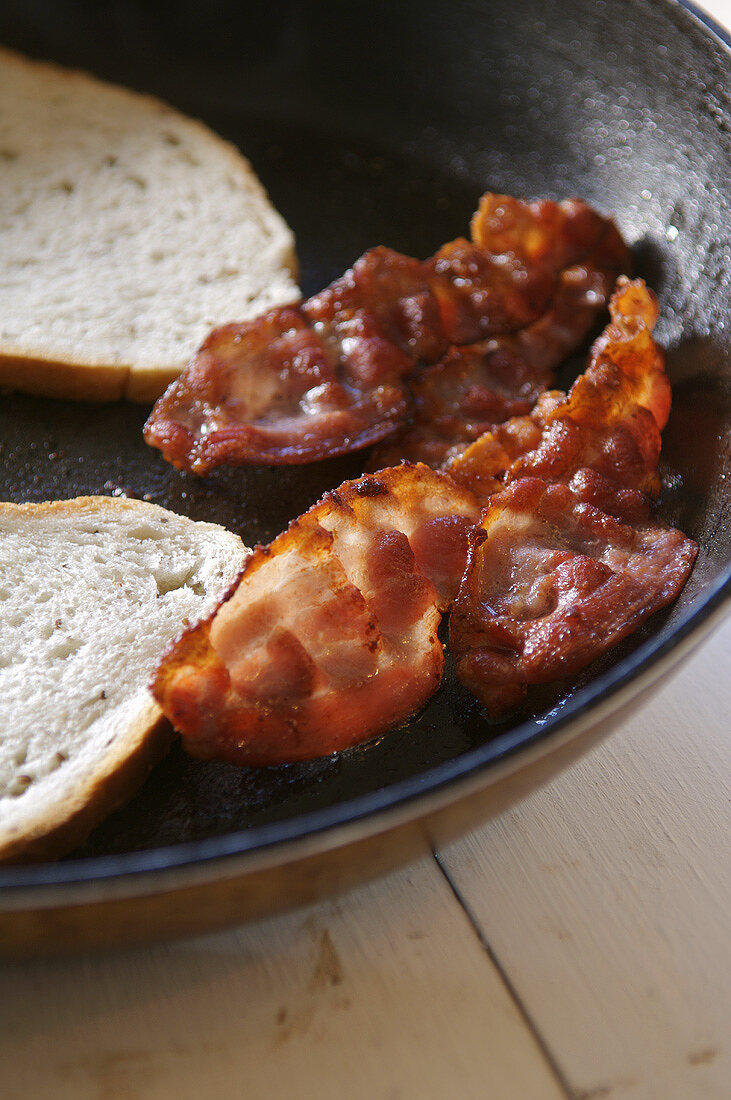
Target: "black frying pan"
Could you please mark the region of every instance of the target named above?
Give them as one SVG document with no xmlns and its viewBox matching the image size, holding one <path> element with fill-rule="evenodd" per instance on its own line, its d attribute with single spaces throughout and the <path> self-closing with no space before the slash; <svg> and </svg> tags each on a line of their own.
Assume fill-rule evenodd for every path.
<svg viewBox="0 0 731 1100">
<path fill-rule="evenodd" d="M 532 197 L 581 196 L 613 215 L 635 248 L 638 270 L 659 293 L 675 404 L 665 436 L 663 514 L 701 544 L 697 566 L 678 603 L 575 682 L 541 698 L 522 722 L 491 726 L 448 668 L 443 687 L 420 715 L 373 744 L 318 762 L 258 770 L 190 761 L 175 747 L 134 800 L 95 831 L 84 848 L 58 864 L 0 871 L 0 946 L 36 949 L 201 928 L 341 885 L 344 864 L 363 874 L 404 856 L 403 823 L 427 820 L 441 807 L 473 801 L 497 776 L 550 752 L 557 767 L 567 746 L 648 687 L 707 628 L 731 593 L 729 498 L 731 479 L 731 266 L 729 52 L 726 43 L 689 8 L 660 0 L 462 2 L 430 0 L 347 5 L 337 1 L 269 3 L 34 3 L 6 0 L 0 10 L 0 42 L 156 94 L 204 120 L 244 149 L 298 238 L 303 290 L 311 294 L 343 271 L 363 250 L 380 242 L 421 257 L 464 231 L 481 192 L 490 189 Z M 249 544 L 270 539 L 325 491 L 361 470 L 363 454 L 301 468 L 224 470 L 201 480 L 175 471 L 141 441 L 146 408 L 124 403 L 96 406 L 3 395 L 0 404 L 0 500 L 40 500 L 98 493 L 127 493 L 236 529 Z M 581 366 L 578 356 L 559 379 L 565 385 Z M 367 840 L 385 836 L 374 861 Z"/>
</svg>

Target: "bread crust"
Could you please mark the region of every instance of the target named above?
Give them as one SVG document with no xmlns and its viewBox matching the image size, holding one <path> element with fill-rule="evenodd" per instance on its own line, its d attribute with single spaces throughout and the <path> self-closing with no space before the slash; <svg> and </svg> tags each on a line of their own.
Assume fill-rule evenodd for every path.
<svg viewBox="0 0 731 1100">
<path fill-rule="evenodd" d="M 61 359 L 45 360 L 0 352 L 0 386 L 8 391 L 18 390 L 25 393 L 58 399 L 97 402 L 117 401 L 123 398 L 138 403 L 153 403 L 181 373 L 178 368 L 168 367 L 132 369 L 128 366 L 113 366 L 101 364 L 79 363 Z"/>
<path fill-rule="evenodd" d="M 94 759 L 92 768 L 59 798 L 53 798 L 31 809 L 14 825 L 0 823 L 0 863 L 34 862 L 53 859 L 65 854 L 83 842 L 96 825 L 131 797 L 170 748 L 174 733 L 146 686 L 140 685 L 130 689 L 131 697 L 139 700 L 122 733 L 116 733 L 105 750 Z M 102 515 L 114 519 L 128 513 L 141 519 L 151 515 L 174 515 L 156 505 L 134 499 L 103 497 L 81 497 L 73 500 L 18 504 L 0 502 L 0 521 L 10 518 L 28 516 L 47 518 Z M 218 528 L 227 541 L 226 553 L 232 552 L 231 584 L 240 569 L 246 550 L 239 537 Z M 189 521 L 193 532 L 199 527 L 209 530 L 217 526 Z M 241 556 L 233 562 L 233 550 Z"/>
<path fill-rule="evenodd" d="M 83 400 L 101 402 L 118 400 L 124 397 L 130 374 L 128 366 L 123 368 L 98 364 L 80 364 L 58 359 L 45 360 L 0 352 L 0 386 L 10 391 L 17 390 L 38 396 L 44 396 L 58 399 Z M 160 379 L 160 393 L 164 391 L 176 372 L 168 372 L 164 380 Z M 153 394 L 149 400 L 154 400 L 159 394 Z"/>
<path fill-rule="evenodd" d="M 97 765 L 94 775 L 87 778 L 87 782 L 75 787 L 72 797 L 41 812 L 25 824 L 22 832 L 13 830 L 3 837 L 0 832 L 0 861 L 6 864 L 40 862 L 56 859 L 83 843 L 98 824 L 127 801 L 141 786 L 154 766 L 165 757 L 174 739 L 174 732 L 151 697 L 123 738 L 115 739 L 112 748 Z"/>
</svg>

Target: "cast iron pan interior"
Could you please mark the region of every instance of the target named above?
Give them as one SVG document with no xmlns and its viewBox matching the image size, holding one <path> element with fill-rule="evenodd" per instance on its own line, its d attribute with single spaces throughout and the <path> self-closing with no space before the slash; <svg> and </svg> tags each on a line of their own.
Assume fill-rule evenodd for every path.
<svg viewBox="0 0 731 1100">
<path fill-rule="evenodd" d="M 665 440 L 663 513 L 702 544 L 695 573 L 677 605 L 576 684 L 538 699 L 523 722 L 491 727 L 448 670 L 443 688 L 420 715 L 374 744 L 314 763 L 258 770 L 191 761 L 176 747 L 134 800 L 95 831 L 84 848 L 59 865 L 3 871 L 0 884 L 65 881 L 216 855 L 226 833 L 228 850 L 259 847 L 357 817 L 433 789 L 552 733 L 622 681 L 707 614 L 727 576 L 731 550 L 727 478 L 731 478 L 730 256 L 729 175 L 729 55 L 726 45 L 684 7 L 645 0 L 487 3 L 413 2 L 365 4 L 319 3 L 25 3 L 5 1 L 0 16 L 0 41 L 160 96 L 202 118 L 245 150 L 298 238 L 303 290 L 310 294 L 339 274 L 365 249 L 380 242 L 421 257 L 463 232 L 483 189 L 557 198 L 579 194 L 613 215 L 636 249 L 637 268 L 660 294 L 675 404 Z M 236 529 L 249 544 L 268 540 L 329 488 L 360 471 L 364 455 L 302 468 L 225 470 L 201 480 L 172 470 L 140 438 L 147 408 L 124 403 L 97 407 L 4 394 L 0 404 L 0 499 L 38 501 L 90 493 L 129 494 Z M 581 365 L 579 356 L 560 379 L 565 384 Z"/>
</svg>

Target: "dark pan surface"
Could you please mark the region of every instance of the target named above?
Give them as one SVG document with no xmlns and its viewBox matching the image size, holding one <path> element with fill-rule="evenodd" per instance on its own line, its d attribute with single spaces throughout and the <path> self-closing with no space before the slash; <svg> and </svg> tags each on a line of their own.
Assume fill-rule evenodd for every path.
<svg viewBox="0 0 731 1100">
<path fill-rule="evenodd" d="M 0 872 L 0 883 L 29 883 L 134 869 L 145 857 L 83 861 L 224 836 L 239 849 L 254 848 L 352 818 L 418 795 L 538 741 L 596 701 L 607 687 L 631 676 L 641 657 L 668 644 L 691 615 L 699 621 L 728 575 L 731 550 L 728 486 L 731 482 L 731 268 L 729 56 L 726 46 L 681 6 L 651 2 L 564 3 L 519 2 L 509 4 L 451 3 L 345 5 L 333 3 L 227 4 L 134 4 L 5 3 L 0 13 L 0 41 L 156 94 L 206 121 L 244 150 L 297 235 L 304 293 L 312 293 L 344 270 L 363 250 L 380 242 L 421 257 L 464 231 L 479 195 L 487 188 L 528 196 L 582 196 L 613 215 L 636 249 L 638 271 L 658 290 L 664 315 L 659 335 L 667 347 L 676 403 L 665 437 L 663 514 L 702 544 L 698 565 L 680 601 L 575 683 L 539 699 L 524 722 L 492 727 L 449 670 L 441 690 L 420 715 L 371 745 L 313 763 L 258 770 L 191 761 L 176 747 L 130 804 L 97 829 L 84 848 L 54 868 Z M 227 470 L 199 479 L 177 472 L 143 444 L 140 430 L 149 409 L 125 403 L 96 406 L 5 395 L 0 398 L 0 499 L 40 501 L 91 493 L 133 494 L 198 519 L 215 520 L 239 532 L 248 544 L 268 541 L 326 490 L 360 471 L 366 454 L 302 468 Z M 157 854 L 164 864 L 215 852 L 215 847 L 193 845 Z M 581 367 L 579 357 L 565 369 L 564 384 Z"/>
</svg>

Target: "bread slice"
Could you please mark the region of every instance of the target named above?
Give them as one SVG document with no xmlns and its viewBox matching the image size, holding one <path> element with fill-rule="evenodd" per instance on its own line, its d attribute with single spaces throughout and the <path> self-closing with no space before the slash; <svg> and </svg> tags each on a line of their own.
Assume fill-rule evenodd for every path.
<svg viewBox="0 0 731 1100">
<path fill-rule="evenodd" d="M 118 498 L 91 497 L 45 504 L 0 504 L 0 860 L 16 861 L 54 857 L 72 849 L 106 815 L 134 791 L 170 744 L 171 731 L 146 686 L 164 649 L 186 624 L 209 611 L 238 575 L 248 552 L 239 538 L 217 525 L 195 522 L 145 502 Z"/>
<path fill-rule="evenodd" d="M 5 49 L 0 52 L 0 385 L 51 396 L 103 400 L 123 397 L 144 401 L 155 399 L 178 374 L 213 325 L 247 319 L 271 307 L 298 299 L 293 234 L 272 206 L 247 161 L 225 140 L 155 99 L 104 83 L 88 75 L 29 60 Z"/>
</svg>

